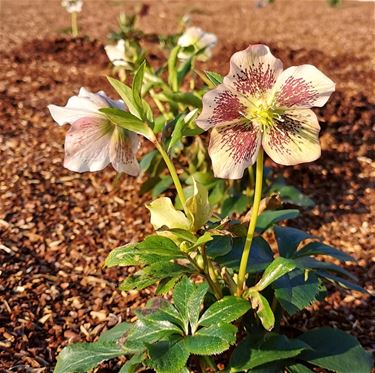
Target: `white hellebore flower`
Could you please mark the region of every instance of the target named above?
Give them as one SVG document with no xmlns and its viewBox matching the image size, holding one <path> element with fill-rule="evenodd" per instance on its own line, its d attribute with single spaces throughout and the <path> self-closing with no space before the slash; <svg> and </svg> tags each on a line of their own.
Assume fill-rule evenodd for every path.
<svg viewBox="0 0 375 373">
<path fill-rule="evenodd" d="M 116 45 L 106 45 L 105 47 L 105 51 L 109 59 L 113 65 L 119 67 L 123 67 L 127 66 L 127 63 L 125 59 L 125 41 L 121 38 L 117 43 Z"/>
<path fill-rule="evenodd" d="M 201 28 L 197 27 L 188 27 L 185 31 L 180 37 L 177 44 L 181 47 L 186 48 L 190 47 L 194 47 L 195 51 L 205 48 L 203 52 L 196 58 L 203 61 L 207 60 L 211 57 L 212 53 L 211 49 L 216 45 L 218 40 L 216 35 L 212 33 L 208 33 L 204 32 Z M 192 54 L 182 50 L 179 52 L 178 57 L 181 59 L 188 59 Z"/>
<path fill-rule="evenodd" d="M 62 0 L 61 5 L 70 13 L 76 13 L 81 12 L 83 3 L 83 0 Z"/>
<path fill-rule="evenodd" d="M 202 112 L 197 120 L 197 125 L 205 130 L 212 128 L 209 150 L 215 176 L 223 178 L 236 179 L 241 178 L 245 169 L 256 161 L 260 145 L 274 162 L 284 165 L 292 165 L 313 161 L 320 157 L 321 151 L 318 137 L 320 128 L 316 115 L 310 108 L 323 106 L 335 89 L 335 83 L 312 65 L 305 65 L 290 67 L 283 71 L 283 63 L 273 56 L 268 47 L 264 45 L 250 45 L 247 49 L 234 54 L 230 61 L 230 70 L 223 83 L 204 95 Z"/>
<path fill-rule="evenodd" d="M 81 87 L 78 96 L 70 97 L 65 107 L 53 105 L 49 105 L 48 108 L 54 120 L 60 125 L 67 123 L 72 124 L 65 138 L 65 152 L 64 167 L 76 172 L 97 171 L 104 169 L 110 162 L 117 172 L 123 172 L 133 176 L 138 175 L 140 170 L 135 154 L 139 146 L 139 140 L 136 134 L 111 123 L 104 114 L 99 111 L 100 108 L 117 108 L 123 110 L 128 110 L 122 100 L 116 101 L 108 98 L 104 92 L 92 93 Z"/>
</svg>

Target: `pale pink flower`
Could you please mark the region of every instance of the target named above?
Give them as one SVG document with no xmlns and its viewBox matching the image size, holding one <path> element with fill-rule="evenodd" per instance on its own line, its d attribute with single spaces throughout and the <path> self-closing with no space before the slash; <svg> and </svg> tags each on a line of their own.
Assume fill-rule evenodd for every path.
<svg viewBox="0 0 375 373">
<path fill-rule="evenodd" d="M 321 155 L 319 136 L 320 127 L 316 116 L 310 108 L 315 106 L 320 107 L 326 103 L 335 88 L 335 83 L 312 65 L 304 65 L 288 68 L 283 71 L 283 63 L 273 56 L 268 47 L 264 45 L 250 45 L 247 49 L 236 53 L 231 57 L 229 74 L 225 77 L 223 83 L 204 95 L 202 112 L 197 120 L 197 125 L 205 130 L 212 128 L 209 150 L 215 176 L 223 178 L 236 179 L 241 178 L 245 169 L 256 161 L 260 145 L 274 162 L 284 165 L 293 165 L 316 160 Z"/>
<path fill-rule="evenodd" d="M 67 123 L 72 124 L 65 138 L 65 153 L 64 166 L 70 170 L 78 172 L 93 171 L 103 170 L 110 162 L 116 171 L 125 173 L 135 176 L 139 174 L 139 165 L 136 158 L 136 152 L 139 146 L 139 140 L 136 134 L 111 123 L 99 109 L 109 107 L 127 110 L 124 103 L 120 100 L 116 101 L 107 97 L 104 92 L 92 93 L 81 87 L 78 96 L 70 97 L 65 107 L 53 105 L 49 105 L 48 108 L 54 120 L 60 125 Z"/>
</svg>

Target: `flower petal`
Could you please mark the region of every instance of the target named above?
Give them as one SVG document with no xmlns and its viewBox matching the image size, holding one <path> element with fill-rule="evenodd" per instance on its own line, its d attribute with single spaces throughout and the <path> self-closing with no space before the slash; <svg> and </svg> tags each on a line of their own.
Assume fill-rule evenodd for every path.
<svg viewBox="0 0 375 373">
<path fill-rule="evenodd" d="M 127 62 L 125 60 L 125 41 L 122 39 L 118 41 L 116 45 L 106 45 L 105 47 L 105 51 L 109 59 L 112 63 L 115 66 L 119 66 L 123 67 L 127 66 Z"/>
<path fill-rule="evenodd" d="M 266 93 L 271 90 L 283 68 L 282 61 L 274 57 L 266 45 L 258 44 L 256 45 L 251 45 L 245 50 L 237 52 L 231 57 L 229 74 L 224 79 L 224 84 L 228 85 L 245 96 L 262 96 Z"/>
<path fill-rule="evenodd" d="M 273 90 L 273 94 L 276 105 L 281 108 L 310 108 L 314 106 L 321 107 L 327 102 L 330 96 L 335 91 L 335 83 L 319 70 L 315 67 L 311 65 L 302 65 L 288 68 L 279 76 Z"/>
<path fill-rule="evenodd" d="M 207 92 L 203 97 L 203 106 L 202 111 L 196 121 L 197 125 L 202 129 L 207 130 L 216 125 L 226 125 L 236 123 L 245 119 L 240 112 L 244 112 L 246 108 L 239 95 L 235 92 L 227 87 L 223 84 L 220 84 L 214 89 Z"/>
<path fill-rule="evenodd" d="M 66 136 L 65 143 L 65 155 L 64 166 L 70 170 L 78 172 L 93 171 L 98 171 L 106 167 L 110 161 L 109 152 L 113 127 L 106 119 L 91 117 L 83 117 L 73 123 Z"/>
<path fill-rule="evenodd" d="M 245 169 L 249 166 L 255 163 L 261 142 L 261 133 L 259 128 L 256 124 L 250 123 L 245 124 L 241 123 L 224 126 L 216 126 L 211 133 L 209 148 L 209 154 L 211 158 L 215 177 L 234 179 L 238 179 L 242 177 Z"/>
<path fill-rule="evenodd" d="M 197 27 L 190 27 L 185 30 L 185 31 L 179 38 L 177 44 L 182 47 L 188 47 L 195 44 L 201 38 L 203 34 L 203 30 L 201 28 Z"/>
<path fill-rule="evenodd" d="M 136 152 L 139 146 L 139 138 L 135 133 L 127 131 L 122 128 L 116 127 L 112 135 L 111 143 L 110 148 L 110 160 L 113 166 L 117 172 L 123 172 L 133 176 L 137 176 L 140 172 L 140 168 L 138 162 L 136 158 Z"/>
<path fill-rule="evenodd" d="M 303 110 L 289 110 L 282 116 L 282 120 L 275 120 L 274 126 L 266 127 L 263 135 L 262 144 L 265 151 L 274 162 L 284 165 L 295 165 L 301 163 L 310 162 L 315 160 L 320 157 L 321 151 L 318 137 L 320 129 L 317 117 L 312 110 L 307 109 Z"/>
</svg>

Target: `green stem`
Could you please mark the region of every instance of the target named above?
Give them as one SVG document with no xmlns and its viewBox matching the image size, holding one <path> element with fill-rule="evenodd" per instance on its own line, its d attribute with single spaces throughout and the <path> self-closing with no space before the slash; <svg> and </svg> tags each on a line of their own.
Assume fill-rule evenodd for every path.
<svg viewBox="0 0 375 373">
<path fill-rule="evenodd" d="M 72 12 L 74 13 L 71 13 L 72 32 L 72 36 L 75 37 L 79 36 L 78 35 L 78 27 L 77 16 L 77 12 Z"/>
<path fill-rule="evenodd" d="M 244 248 L 241 259 L 238 280 L 237 293 L 240 297 L 242 295 L 243 291 L 246 273 L 247 265 L 250 253 L 251 246 L 253 239 L 257 221 L 262 193 L 263 169 L 263 150 L 264 149 L 260 148 L 257 160 L 256 167 L 256 179 L 254 195 L 254 200 L 252 208 L 248 231 Z"/>
<path fill-rule="evenodd" d="M 156 148 L 159 152 L 164 160 L 169 171 L 177 191 L 177 193 L 182 204 L 185 212 L 187 215 L 186 204 L 186 200 L 181 183 L 178 176 L 176 169 L 173 163 L 169 157 L 167 153 L 159 142 L 155 140 L 155 146 Z"/>
<path fill-rule="evenodd" d="M 206 254 L 206 251 L 204 246 L 202 246 L 201 249 L 201 254 L 203 258 L 204 264 L 204 271 L 207 281 L 209 284 L 216 298 L 219 300 L 223 297 L 222 294 L 220 286 L 218 283 L 217 278 L 215 273 L 214 278 L 212 276 L 213 269 L 212 264 L 208 258 Z M 212 271 L 209 270 L 212 269 Z"/>
</svg>

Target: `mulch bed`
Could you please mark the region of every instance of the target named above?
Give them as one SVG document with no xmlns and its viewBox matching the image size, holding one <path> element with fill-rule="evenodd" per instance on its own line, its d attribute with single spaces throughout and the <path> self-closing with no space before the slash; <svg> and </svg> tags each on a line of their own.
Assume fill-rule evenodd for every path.
<svg viewBox="0 0 375 373">
<path fill-rule="evenodd" d="M 102 269 L 103 262 L 109 251 L 119 245 L 140 239 L 152 230 L 145 204 L 151 196 L 140 194 L 141 179 L 125 177 L 118 188 L 114 183 L 115 173 L 110 167 L 99 173 L 74 174 L 62 167 L 65 129 L 54 124 L 46 108 L 49 103 L 62 104 L 81 86 L 111 92 L 104 76 L 110 72 L 101 40 L 86 38 L 45 37 L 19 42 L 12 50 L 1 52 L 0 113 L 1 128 L 0 139 L 1 168 L 0 185 L 0 371 L 47 372 L 52 370 L 57 353 L 67 344 L 79 341 L 92 341 L 105 329 L 123 320 L 132 320 L 134 310 L 146 302 L 153 293 L 149 290 L 125 293 L 117 291 L 117 284 L 127 275 L 124 269 Z M 329 243 L 353 255 L 358 261 L 345 267 L 358 276 L 360 284 L 373 296 L 375 274 L 373 241 L 375 236 L 374 219 L 374 139 L 375 107 L 371 93 L 375 72 L 369 68 L 369 54 L 358 55 L 345 50 L 332 56 L 313 48 L 287 49 L 263 39 L 286 65 L 312 63 L 340 84 L 325 108 L 315 110 L 322 123 L 322 157 L 312 164 L 289 168 L 273 166 L 293 184 L 316 201 L 316 207 L 290 223 L 322 237 Z M 295 328 L 308 329 L 323 325 L 339 327 L 355 335 L 368 350 L 375 351 L 375 324 L 371 314 L 375 306 L 374 297 L 332 288 L 330 296 L 324 301 L 286 321 Z M 223 45 L 208 69 L 226 73 L 229 57 L 235 51 L 247 46 L 241 41 Z M 111 363 L 101 367 L 100 372 L 116 371 L 116 365 Z"/>
</svg>

